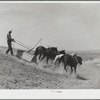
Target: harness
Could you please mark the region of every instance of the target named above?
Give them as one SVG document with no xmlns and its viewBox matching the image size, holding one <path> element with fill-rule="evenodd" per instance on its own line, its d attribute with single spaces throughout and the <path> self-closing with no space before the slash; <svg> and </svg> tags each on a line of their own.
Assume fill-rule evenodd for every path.
<svg viewBox="0 0 100 100">
<path fill-rule="evenodd" d="M 73 59 L 76 59 L 74 60 L 78 63 L 77 64 L 79 63 L 76 55 L 71 55 Z"/>
<path fill-rule="evenodd" d="M 79 63 L 77 57 L 74 57 L 77 63 Z"/>
</svg>

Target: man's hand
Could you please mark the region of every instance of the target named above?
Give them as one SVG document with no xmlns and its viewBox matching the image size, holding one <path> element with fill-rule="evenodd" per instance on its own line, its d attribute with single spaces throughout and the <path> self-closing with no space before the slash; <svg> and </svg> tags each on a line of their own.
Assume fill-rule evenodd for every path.
<svg viewBox="0 0 100 100">
<path fill-rule="evenodd" d="M 15 42 L 16 42 L 13 37 L 12 41 Z"/>
<path fill-rule="evenodd" d="M 16 42 L 14 39 L 12 40 L 15 42 Z"/>
</svg>

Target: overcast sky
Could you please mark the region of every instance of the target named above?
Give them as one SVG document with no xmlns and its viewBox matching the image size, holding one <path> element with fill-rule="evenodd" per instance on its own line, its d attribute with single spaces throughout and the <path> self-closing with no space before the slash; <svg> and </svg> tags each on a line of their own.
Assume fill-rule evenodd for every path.
<svg viewBox="0 0 100 100">
<path fill-rule="evenodd" d="M 11 28 L 12 30 L 12 37 L 16 39 L 29 46 L 34 47 L 34 45 L 38 42 L 41 37 L 42 39 L 42 45 L 46 47 L 51 46 L 55 46 L 59 48 L 57 49 L 76 50 L 100 50 L 100 3 L 53 3 L 28 3 L 24 4 L 20 3 L 4 3 L 6 4 L 0 3 L 0 45 L 7 46 L 6 39 L 6 35 Z M 16 44 L 13 46 L 20 48 L 20 46 Z"/>
</svg>

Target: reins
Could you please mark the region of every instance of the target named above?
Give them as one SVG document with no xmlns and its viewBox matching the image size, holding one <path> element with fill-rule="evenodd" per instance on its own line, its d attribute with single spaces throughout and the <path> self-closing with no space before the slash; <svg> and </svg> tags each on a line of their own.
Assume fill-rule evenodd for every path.
<svg viewBox="0 0 100 100">
<path fill-rule="evenodd" d="M 19 41 L 15 39 L 16 43 L 25 48 L 29 50 L 31 47 L 28 46 Z"/>
<path fill-rule="evenodd" d="M 15 39 L 15 43 L 16 43 L 25 48 L 29 50 L 26 52 L 29 52 L 33 50 L 42 39 L 39 40 L 33 48 L 24 44 L 18 40 Z"/>
</svg>

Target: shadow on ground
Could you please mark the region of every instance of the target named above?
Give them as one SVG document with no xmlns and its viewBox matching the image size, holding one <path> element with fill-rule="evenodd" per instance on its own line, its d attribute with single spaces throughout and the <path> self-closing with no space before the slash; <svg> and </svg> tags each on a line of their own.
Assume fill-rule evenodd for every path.
<svg viewBox="0 0 100 100">
<path fill-rule="evenodd" d="M 79 75 L 77 75 L 76 78 L 80 80 L 88 80 L 88 79 L 83 77 Z"/>
</svg>

